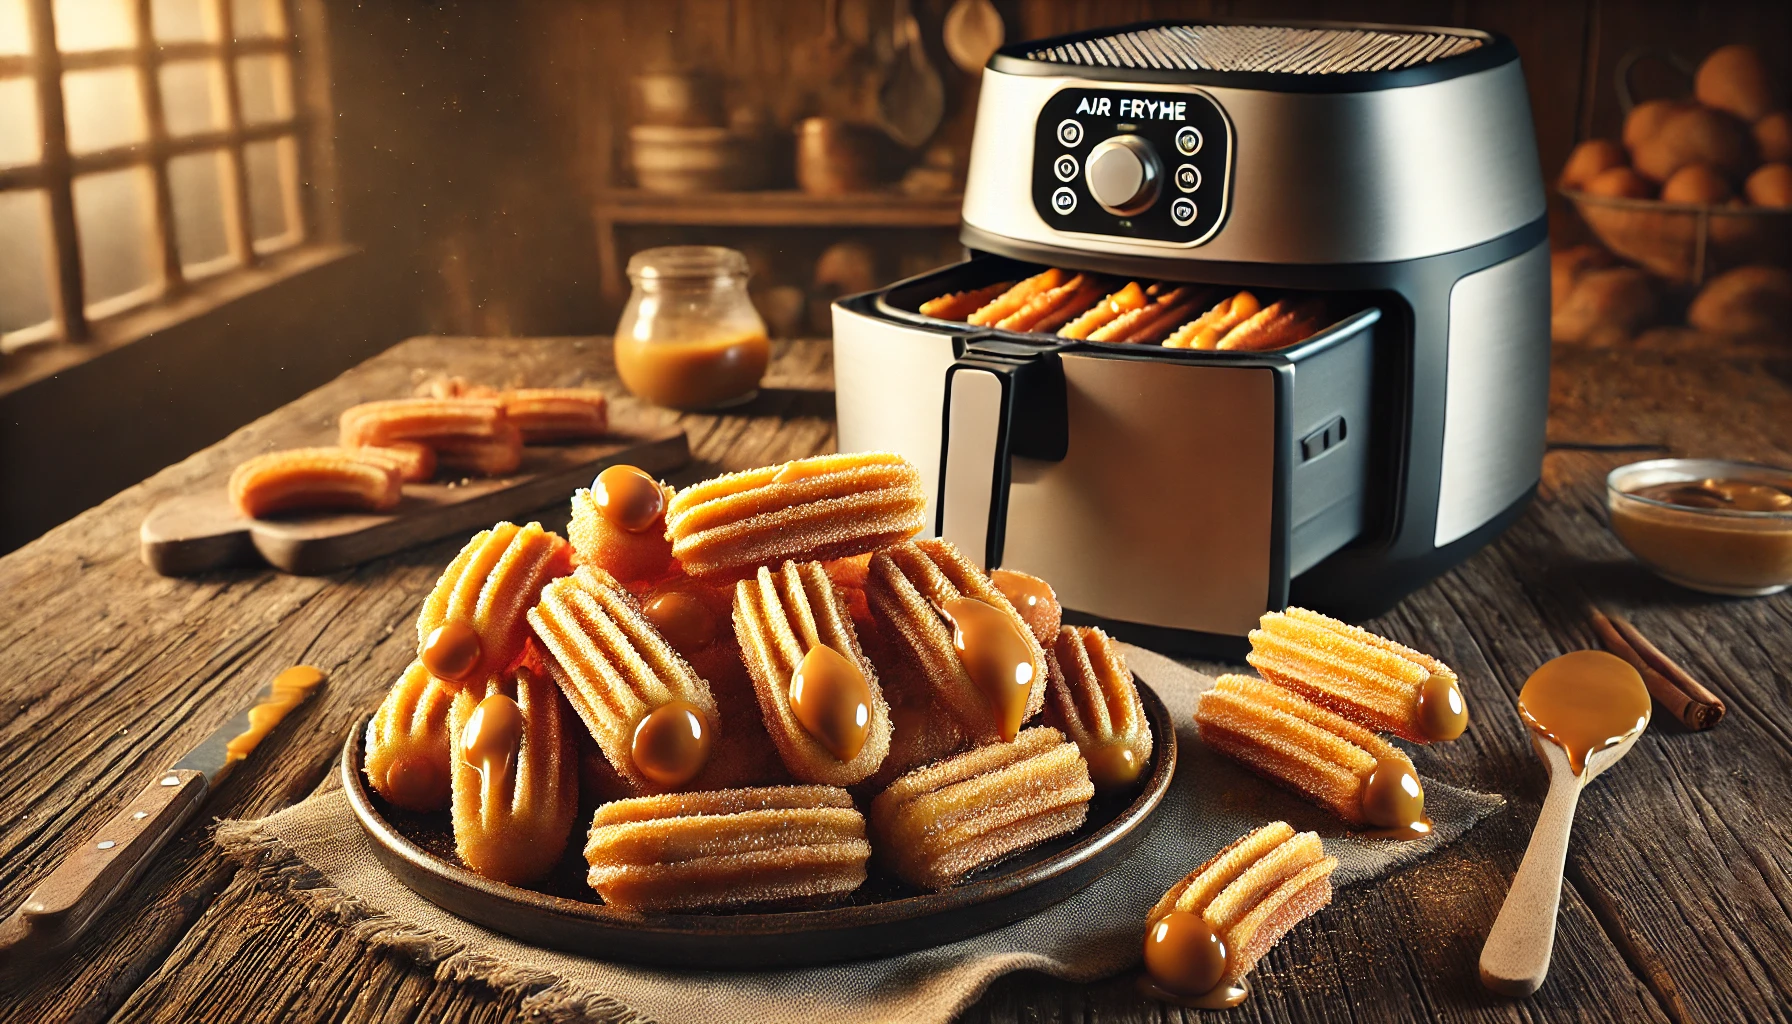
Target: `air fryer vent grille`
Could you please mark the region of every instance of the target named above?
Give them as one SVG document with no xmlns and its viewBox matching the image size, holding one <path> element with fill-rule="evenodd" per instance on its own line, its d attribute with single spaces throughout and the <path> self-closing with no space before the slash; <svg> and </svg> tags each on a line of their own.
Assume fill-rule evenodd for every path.
<svg viewBox="0 0 1792 1024">
<path fill-rule="evenodd" d="M 1421 65 L 1477 49 L 1484 41 L 1477 36 L 1444 32 L 1268 26 L 1185 24 L 1160 26 L 1085 39 L 1027 52 L 1027 59 L 1071 65 L 1141 69 L 1279 73 L 1317 75 L 1396 70 Z"/>
</svg>

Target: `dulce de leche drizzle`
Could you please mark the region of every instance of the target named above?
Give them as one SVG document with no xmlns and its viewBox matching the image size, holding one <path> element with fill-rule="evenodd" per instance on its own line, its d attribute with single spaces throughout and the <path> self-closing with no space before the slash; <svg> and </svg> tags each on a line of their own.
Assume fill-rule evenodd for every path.
<svg viewBox="0 0 1792 1024">
<path fill-rule="evenodd" d="M 643 606 L 643 613 L 667 642 L 683 655 L 698 650 L 713 642 L 717 633 L 716 617 L 707 604 L 697 595 L 685 590 L 669 590 L 656 595 Z"/>
<path fill-rule="evenodd" d="M 393 804 L 410 809 L 427 808 L 444 802 L 451 789 L 451 782 L 438 761 L 425 754 L 414 752 L 398 756 L 387 768 L 385 780 L 385 792 Z"/>
<path fill-rule="evenodd" d="M 959 597 L 946 601 L 939 610 L 954 626 L 954 644 L 960 660 L 975 686 L 986 695 L 995 713 L 1000 734 L 1004 741 L 1012 741 L 1018 734 L 1034 682 L 1035 668 L 1029 636 L 1014 616 L 995 606 L 975 598 Z"/>
<path fill-rule="evenodd" d="M 805 655 L 792 676 L 789 691 L 789 703 L 793 714 L 802 727 L 837 759 L 843 762 L 852 760 L 862 748 L 868 736 L 872 697 L 869 685 L 860 669 L 853 661 L 827 646 L 818 644 Z"/>
<path fill-rule="evenodd" d="M 1024 618 L 1030 609 L 1043 604 L 1048 605 L 1056 601 L 1055 593 L 1045 581 L 1027 574 L 1005 569 L 995 569 L 990 574 L 991 581 L 997 588 L 1016 608 Z"/>
<path fill-rule="evenodd" d="M 463 682 L 479 662 L 482 653 L 480 638 L 472 626 L 460 621 L 448 621 L 437 627 L 426 637 L 419 653 L 419 659 L 430 673 L 440 679 Z"/>
<path fill-rule="evenodd" d="M 1131 783 L 1137 779 L 1144 766 L 1144 762 L 1131 747 L 1116 743 L 1094 745 L 1081 751 L 1087 763 L 1092 783 L 1099 788 L 1117 788 Z"/>
<path fill-rule="evenodd" d="M 638 770 L 651 781 L 662 786 L 676 786 L 688 781 L 700 771 L 706 762 L 711 742 L 710 731 L 701 709 L 686 701 L 672 700 L 648 713 L 638 723 L 632 736 L 631 757 Z"/>
<path fill-rule="evenodd" d="M 825 460 L 815 459 L 792 460 L 782 465 L 770 481 L 775 484 L 791 483 L 800 480 L 822 475 L 831 471 L 832 467 Z"/>
<path fill-rule="evenodd" d="M 524 730 L 524 717 L 521 709 L 514 699 L 504 694 L 490 694 L 477 705 L 462 730 L 459 743 L 462 761 L 481 772 L 488 785 L 506 776 L 519 757 Z"/>
<path fill-rule="evenodd" d="M 1419 726 L 1428 738 L 1434 741 L 1447 741 L 1460 737 L 1468 725 L 1468 715 L 1465 702 L 1457 680 L 1449 676 L 1433 674 L 1422 683 L 1415 701 Z"/>
<path fill-rule="evenodd" d="M 665 491 L 653 477 L 637 467 L 619 464 L 607 468 L 598 474 L 592 488 L 593 500 L 604 517 L 613 525 L 626 532 L 641 533 L 651 529 L 660 521 L 666 506 Z"/>
<path fill-rule="evenodd" d="M 1364 781 L 1361 805 L 1364 818 L 1375 829 L 1362 833 L 1375 838 L 1418 839 L 1430 834 L 1433 825 L 1424 815 L 1424 795 L 1422 786 L 1413 770 L 1407 763 L 1395 758 L 1381 759 Z"/>
<path fill-rule="evenodd" d="M 1143 957 L 1147 973 L 1138 986 L 1141 992 L 1155 999 L 1193 1008 L 1220 1009 L 1239 1005 L 1250 992 L 1242 981 L 1235 984 L 1222 984 L 1228 961 L 1228 951 L 1222 938 L 1197 913 L 1175 910 L 1148 924 Z"/>
<path fill-rule="evenodd" d="M 265 697 L 248 711 L 248 726 L 244 731 L 231 739 L 226 746 L 226 762 L 239 761 L 250 755 L 266 735 L 281 722 L 292 709 L 304 701 L 325 678 L 321 671 L 311 666 L 300 665 L 283 670 L 269 684 Z"/>
<path fill-rule="evenodd" d="M 1521 716 L 1536 733 L 1564 748 L 1575 775 L 1582 773 L 1591 754 L 1620 744 L 1643 731 L 1651 717 L 1650 695 L 1637 670 L 1620 658 L 1602 651 L 1575 651 L 1548 661 L 1529 677 L 1521 690 L 1518 705 Z"/>
</svg>

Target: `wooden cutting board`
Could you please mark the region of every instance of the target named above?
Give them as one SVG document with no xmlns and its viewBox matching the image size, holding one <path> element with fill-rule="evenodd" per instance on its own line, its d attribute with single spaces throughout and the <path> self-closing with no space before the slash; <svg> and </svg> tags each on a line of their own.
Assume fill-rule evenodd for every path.
<svg viewBox="0 0 1792 1024">
<path fill-rule="evenodd" d="M 314 575 L 332 572 L 453 534 L 469 533 L 565 500 L 578 488 L 588 486 L 599 470 L 616 463 L 632 464 L 660 476 L 687 464 L 691 456 L 684 429 L 672 425 L 629 434 L 614 434 L 595 442 L 525 447 L 521 469 L 509 476 L 404 484 L 402 502 L 390 513 L 310 513 L 266 519 L 244 518 L 230 503 L 224 479 L 205 489 L 173 498 L 153 508 L 140 527 L 140 551 L 143 562 L 162 575 L 187 575 L 230 566 L 264 562 L 291 574 Z"/>
</svg>

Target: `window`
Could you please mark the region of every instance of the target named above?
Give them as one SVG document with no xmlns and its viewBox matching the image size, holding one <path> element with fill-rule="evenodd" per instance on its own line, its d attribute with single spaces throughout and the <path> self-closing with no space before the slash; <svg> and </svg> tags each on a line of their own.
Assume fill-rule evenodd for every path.
<svg viewBox="0 0 1792 1024">
<path fill-rule="evenodd" d="M 297 57 L 289 0 L 0 0 L 0 354 L 43 341 L 84 340 L 109 316 L 189 294 L 196 284 L 255 266 L 317 234 L 317 224 L 309 223 L 303 189 L 310 149 L 295 76 Z"/>
</svg>

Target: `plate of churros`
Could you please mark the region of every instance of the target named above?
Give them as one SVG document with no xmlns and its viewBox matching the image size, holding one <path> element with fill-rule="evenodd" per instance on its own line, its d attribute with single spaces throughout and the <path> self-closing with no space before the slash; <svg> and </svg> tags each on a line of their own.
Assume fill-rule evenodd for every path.
<svg viewBox="0 0 1792 1024">
<path fill-rule="evenodd" d="M 342 748 L 343 787 L 375 853 L 401 883 L 453 913 L 528 942 L 629 963 L 750 969 L 862 959 L 938 945 L 1014 922 L 1083 890 L 1133 851 L 1168 789 L 1176 766 L 1176 731 L 1161 701 L 1130 672 L 1119 646 L 1099 629 L 1067 625 L 1050 582 L 1004 568 L 987 572 L 943 539 L 921 539 L 926 502 L 916 467 L 888 452 L 827 455 L 719 476 L 676 491 L 637 466 L 611 466 L 573 494 L 566 538 L 533 524 L 498 523 L 473 535 L 420 604 L 416 657 Z"/>
</svg>

